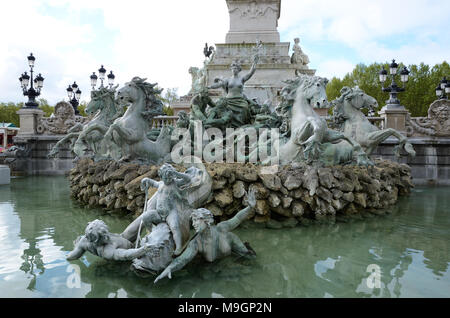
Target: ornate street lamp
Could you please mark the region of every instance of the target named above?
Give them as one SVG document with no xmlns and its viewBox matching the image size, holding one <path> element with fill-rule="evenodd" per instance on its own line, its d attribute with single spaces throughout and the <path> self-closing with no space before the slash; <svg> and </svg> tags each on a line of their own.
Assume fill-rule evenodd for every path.
<svg viewBox="0 0 450 318">
<path fill-rule="evenodd" d="M 447 80 L 445 76 L 443 79 L 436 88 L 436 95 L 438 98 L 439 99 L 448 99 L 448 95 L 450 94 L 450 80 Z"/>
<path fill-rule="evenodd" d="M 408 82 L 410 72 L 405 66 L 400 73 L 400 79 L 403 84 L 403 88 L 398 86 L 395 81 L 395 77 L 397 74 L 399 65 L 393 59 L 392 62 L 389 66 L 389 74 L 391 77 L 391 85 L 388 87 L 384 87 L 384 83 L 386 82 L 388 74 L 384 67 L 381 70 L 379 74 L 379 79 L 382 84 L 382 91 L 390 93 L 390 99 L 386 103 L 386 108 L 398 108 L 402 107 L 397 97 L 397 94 L 405 91 L 405 83 Z"/>
<path fill-rule="evenodd" d="M 24 72 L 19 79 L 24 96 L 28 96 L 28 101 L 23 108 L 38 108 L 38 104 L 35 99 L 40 95 L 41 90 L 43 86 L 44 79 L 40 73 L 38 75 L 34 80 L 33 77 L 33 72 L 35 61 L 36 60 L 32 53 L 29 54 L 31 55 L 27 57 L 30 70 L 30 75 L 27 74 L 27 72 Z M 30 88 L 27 87 L 30 83 Z"/>
<path fill-rule="evenodd" d="M 103 83 L 106 77 L 106 72 L 107 72 L 103 65 L 100 66 L 102 67 L 98 70 L 99 74 L 98 78 L 95 72 L 90 76 L 92 90 L 95 90 L 95 87 L 97 86 L 97 82 L 99 78 L 101 82 L 99 89 L 100 88 L 104 87 Z M 111 73 L 107 75 L 109 88 L 113 88 L 111 87 L 115 84 L 114 83 L 115 76 L 112 71 L 109 72 Z"/>
<path fill-rule="evenodd" d="M 78 86 L 75 81 L 71 86 L 70 84 L 66 90 L 69 98 L 70 105 L 71 104 L 74 109 L 75 115 L 79 115 L 79 111 L 77 107 L 79 106 L 79 102 L 81 97 L 81 91 Z"/>
</svg>

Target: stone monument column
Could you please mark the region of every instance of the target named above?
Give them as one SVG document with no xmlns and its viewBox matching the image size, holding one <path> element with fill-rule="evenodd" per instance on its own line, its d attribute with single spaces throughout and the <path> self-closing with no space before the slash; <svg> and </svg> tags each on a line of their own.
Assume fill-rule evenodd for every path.
<svg viewBox="0 0 450 318">
<path fill-rule="evenodd" d="M 257 39 L 263 42 L 274 43 L 280 42 L 280 35 L 277 29 L 279 17 L 280 19 L 281 0 L 226 0 L 230 17 L 230 29 L 226 37 L 226 43 L 255 43 Z"/>
<path fill-rule="evenodd" d="M 244 93 L 249 99 L 257 98 L 260 103 L 271 101 L 273 105 L 277 105 L 280 91 L 285 85 L 284 80 L 295 78 L 298 67 L 291 63 L 290 46 L 290 42 L 280 42 L 280 35 L 277 28 L 281 12 L 281 0 L 226 0 L 230 19 L 230 27 L 223 44 L 216 44 L 216 52 L 213 59 L 206 66 L 208 86 L 213 84 L 215 78 L 230 78 L 230 66 L 235 60 L 241 64 L 243 73 L 248 72 L 252 64 L 252 59 L 257 42 L 262 41 L 262 48 L 260 52 L 260 59 L 255 74 L 245 85 Z M 301 73 L 315 75 L 315 70 L 305 68 Z M 220 90 L 211 92 L 212 96 L 222 95 Z"/>
</svg>

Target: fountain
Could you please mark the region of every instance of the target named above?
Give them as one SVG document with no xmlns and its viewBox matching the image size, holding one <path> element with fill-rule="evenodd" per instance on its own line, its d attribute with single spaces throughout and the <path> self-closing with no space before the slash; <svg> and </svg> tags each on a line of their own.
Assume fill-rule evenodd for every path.
<svg viewBox="0 0 450 318">
<path fill-rule="evenodd" d="M 76 240 L 74 250 L 68 255 L 68 259 L 77 259 L 87 250 L 107 260 L 132 261 L 131 269 L 139 275 L 156 275 L 155 283 L 185 266 L 199 253 L 209 262 L 230 255 L 232 251 L 246 257 L 255 257 L 256 253 L 249 245 L 230 232 L 246 219 L 274 228 L 293 227 L 314 222 L 334 223 L 337 218 L 359 214 L 366 210 L 375 211 L 395 204 L 400 196 L 408 194 L 413 186 L 409 166 L 381 160 L 373 160 L 368 157 L 380 141 L 391 135 L 398 137 L 403 148 L 412 156 L 416 153 L 404 136 L 392 129 L 379 131 L 367 121 L 359 110 L 366 105 L 371 106 L 373 99 L 357 88 L 344 88 L 340 98 L 335 101 L 334 121 L 344 128 L 340 131 L 329 128 L 325 119 L 317 114 L 314 109 L 329 106 L 325 90 L 328 80 L 316 76 L 300 74 L 292 79 L 286 79 L 281 101 L 275 112 L 244 95 L 245 82 L 255 74 L 262 43 L 258 43 L 253 53 L 253 65 L 250 72 L 240 76 L 241 69 L 238 63 L 231 64 L 232 76 L 216 80 L 214 85 L 200 88 L 194 99 L 192 117 L 183 116 L 182 121 L 175 127 L 163 126 L 155 142 L 150 139 L 150 135 L 155 136 L 146 123 L 159 114 L 161 105 L 159 93 L 154 90 L 155 85 L 137 77 L 118 90 L 118 100 L 129 105 L 127 111 L 113 122 L 99 141 L 104 147 L 92 147 L 82 155 L 70 175 L 72 197 L 88 206 L 104 206 L 110 210 L 127 210 L 134 213 L 136 219 L 120 234 L 111 234 L 104 223 L 98 220 L 88 224 L 85 235 Z M 225 94 L 214 103 L 209 97 L 209 90 L 221 87 Z M 347 131 L 348 122 L 359 129 Z M 197 234 L 191 236 L 190 219 Z M 101 161 L 95 150 L 102 151 Z M 221 222 L 214 226 L 215 218 Z M 277 133 L 282 127 L 283 135 Z"/>
</svg>

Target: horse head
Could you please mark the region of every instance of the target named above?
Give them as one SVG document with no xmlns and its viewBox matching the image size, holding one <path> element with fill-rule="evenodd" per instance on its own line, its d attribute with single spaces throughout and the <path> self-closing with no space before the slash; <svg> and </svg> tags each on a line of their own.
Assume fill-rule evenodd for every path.
<svg viewBox="0 0 450 318">
<path fill-rule="evenodd" d="M 88 104 L 85 111 L 88 115 L 92 115 L 98 112 L 99 110 L 102 111 L 108 106 L 114 105 L 115 89 L 116 91 L 117 86 L 115 87 L 110 89 L 106 88 L 103 87 L 98 90 L 95 90 L 91 91 L 91 100 Z"/>
<path fill-rule="evenodd" d="M 146 80 L 146 78 L 142 79 L 138 77 L 134 77 L 131 82 L 129 82 L 125 83 L 125 86 L 119 89 L 117 95 L 117 99 L 123 104 L 132 104 L 136 102 L 143 96 L 145 97 L 145 90 L 141 88 L 144 84 Z"/>
<path fill-rule="evenodd" d="M 131 82 L 126 83 L 125 86 L 120 89 L 117 94 L 118 100 L 121 104 L 131 104 L 131 108 L 136 107 L 140 107 L 141 114 L 145 117 L 152 117 L 163 114 L 162 110 L 163 106 L 159 96 L 164 89 L 155 89 L 158 83 L 151 84 L 146 82 L 146 78 L 134 77 Z"/>
<path fill-rule="evenodd" d="M 340 92 L 342 96 L 338 98 L 338 104 L 340 104 L 343 112 L 345 107 L 342 107 L 345 103 L 351 105 L 354 109 L 359 110 L 364 108 L 373 109 L 378 107 L 378 103 L 376 99 L 368 95 L 362 90 L 357 86 L 353 88 L 343 87 Z"/>
<path fill-rule="evenodd" d="M 300 74 L 298 77 L 293 80 L 284 81 L 288 84 L 283 93 L 290 99 L 294 98 L 296 100 L 301 98 L 305 99 L 311 108 L 327 108 L 329 105 L 326 92 L 326 85 L 328 84 L 328 80 L 325 78 Z"/>
</svg>

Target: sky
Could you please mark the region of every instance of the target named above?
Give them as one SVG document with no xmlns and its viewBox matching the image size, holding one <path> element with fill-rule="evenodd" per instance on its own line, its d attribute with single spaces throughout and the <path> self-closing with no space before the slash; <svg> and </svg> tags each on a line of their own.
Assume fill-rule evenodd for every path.
<svg viewBox="0 0 450 318">
<path fill-rule="evenodd" d="M 202 67 L 204 44 L 225 43 L 225 36 L 229 29 L 229 16 L 225 0 L 171 0 L 157 1 L 129 0 L 125 1 L 97 0 L 22 0 L 0 2 L 0 10 L 3 14 L 0 22 L 0 102 L 14 102 L 27 101 L 22 94 L 18 78 L 25 71 L 29 71 L 26 57 L 32 52 L 36 58 L 35 71 L 42 74 L 45 79 L 41 97 L 53 104 L 67 98 L 66 87 L 76 81 L 83 93 L 81 99 L 86 101 L 90 99 L 90 75 L 104 65 L 108 72 L 112 70 L 116 76 L 116 83 L 122 85 L 136 76 L 147 78 L 149 82 L 157 82 L 162 88 L 178 88 L 178 95 L 184 95 L 189 91 L 191 80 L 188 70 L 190 66 Z M 342 77 L 359 63 L 387 62 L 394 58 L 408 65 L 422 62 L 432 65 L 450 60 L 450 0 L 282 0 L 281 14 L 278 28 L 282 42 L 291 42 L 291 49 L 294 37 L 300 37 L 301 48 L 310 58 L 310 67 L 317 70 L 317 75 L 329 78 Z"/>
</svg>

